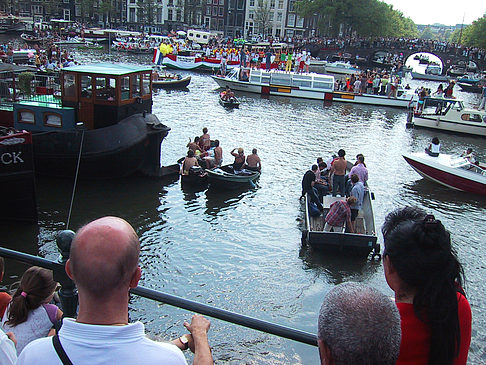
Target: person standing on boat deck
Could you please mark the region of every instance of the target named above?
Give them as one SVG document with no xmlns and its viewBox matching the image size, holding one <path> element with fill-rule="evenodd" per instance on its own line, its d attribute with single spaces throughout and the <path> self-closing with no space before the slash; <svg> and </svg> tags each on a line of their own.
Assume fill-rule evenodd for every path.
<svg viewBox="0 0 486 365">
<path fill-rule="evenodd" d="M 346 226 L 350 233 L 354 233 L 353 226 L 351 222 L 351 205 L 355 204 L 357 200 L 355 196 L 351 196 L 343 200 L 338 200 L 331 204 L 329 211 L 325 218 L 325 222 L 324 231 L 329 232 L 331 231 L 331 229 L 335 232 L 339 232 Z"/>
<path fill-rule="evenodd" d="M 199 166 L 197 159 L 196 159 L 194 151 L 191 149 L 189 149 L 185 158 L 182 165 L 182 175 L 188 175 L 190 170 L 193 166 Z"/>
<path fill-rule="evenodd" d="M 356 197 L 357 201 L 351 205 L 351 221 L 353 226 L 353 230 L 356 232 L 355 222 L 359 212 L 362 208 L 363 201 L 364 199 L 365 189 L 363 184 L 360 180 L 357 174 L 350 174 L 350 180 L 352 184 L 352 188 L 350 194 L 352 196 Z"/>
<path fill-rule="evenodd" d="M 431 144 L 425 149 L 425 151 L 429 156 L 434 157 L 438 157 L 440 152 L 440 143 L 438 138 L 437 137 L 433 137 Z"/>
<path fill-rule="evenodd" d="M 148 365 L 157 364 L 186 365 L 186 360 L 180 349 L 186 348 L 185 341 L 194 351 L 194 364 L 203 365 L 212 365 L 213 361 L 207 335 L 211 322 L 199 315 L 194 315 L 190 324 L 184 321 L 185 328 L 192 333 L 175 340 L 171 343 L 155 342 L 146 337 L 143 322 L 129 323 L 128 308 L 130 298 L 129 289 L 137 287 L 142 274 L 139 264 L 140 243 L 136 233 L 128 222 L 118 217 L 104 217 L 89 223 L 78 230 L 72 243 L 69 259 L 65 268 L 67 275 L 75 282 L 79 296 L 79 307 L 77 319 L 64 318 L 62 326 L 57 336 L 35 340 L 26 346 L 20 355 L 17 364 L 22 365 L 32 364 L 39 365 L 66 364 L 68 360 L 62 361 L 59 354 L 63 351 L 72 364 L 83 364 L 87 363 L 127 365 L 140 364 Z M 53 339 L 57 345 L 57 351 L 53 345 Z"/>
<path fill-rule="evenodd" d="M 205 126 L 202 130 L 203 134 L 200 138 L 199 143 L 199 145 L 201 149 L 203 152 L 208 150 L 211 146 L 210 135 L 208 134 L 208 130 Z"/>
<path fill-rule="evenodd" d="M 311 170 L 308 170 L 304 175 L 302 181 L 302 191 L 301 200 L 307 193 L 312 203 L 316 204 L 320 212 L 323 212 L 323 207 L 317 195 L 317 191 L 314 186 L 316 181 L 316 173 L 318 169 L 318 165 L 312 165 Z"/>
<path fill-rule="evenodd" d="M 248 155 L 246 159 L 246 168 L 253 171 L 257 171 L 260 172 L 261 170 L 261 160 L 259 156 L 257 154 L 257 149 L 253 147 L 252 154 Z"/>
<path fill-rule="evenodd" d="M 348 365 L 359 364 L 386 365 L 395 365 L 399 355 L 401 335 L 400 320 L 399 312 L 391 299 L 379 291 L 363 283 L 346 282 L 333 287 L 325 297 L 319 313 L 318 322 L 318 347 L 321 365 L 342 364 Z"/>
<path fill-rule="evenodd" d="M 293 53 L 288 50 L 287 52 L 286 63 L 285 70 L 286 72 L 290 72 L 292 69 L 292 63 Z"/>
<path fill-rule="evenodd" d="M 478 109 L 479 110 L 485 110 L 486 104 L 486 83 L 485 83 L 482 88 L 482 94 L 481 92 L 482 97 L 480 105 Z"/>
<path fill-rule="evenodd" d="M 243 148 L 239 147 L 241 148 L 235 148 L 230 152 L 235 158 L 233 165 L 233 169 L 236 171 L 239 171 L 243 169 L 245 165 L 245 157 Z M 238 150 L 237 151 L 237 152 L 234 151 Z"/>
<path fill-rule="evenodd" d="M 271 53 L 269 48 L 267 48 L 265 56 L 266 58 L 266 69 L 268 72 L 271 68 L 271 61 L 272 53 Z"/>
<path fill-rule="evenodd" d="M 345 152 L 342 148 L 338 152 L 338 159 L 333 162 L 331 167 L 330 174 L 332 177 L 332 195 L 336 197 L 338 190 L 341 196 L 345 196 L 345 174 L 347 165 L 347 161 L 345 159 Z"/>
<path fill-rule="evenodd" d="M 215 140 L 214 157 L 214 162 L 216 167 L 218 167 L 222 165 L 223 157 L 222 158 L 223 154 L 222 147 L 220 146 L 220 142 L 219 140 Z"/>
<path fill-rule="evenodd" d="M 362 154 L 358 154 L 356 163 L 352 168 L 349 173 L 349 176 L 353 175 L 351 174 L 356 174 L 359 178 L 360 181 L 365 185 L 368 179 L 368 171 L 365 165 L 364 161 L 364 157 Z"/>
</svg>

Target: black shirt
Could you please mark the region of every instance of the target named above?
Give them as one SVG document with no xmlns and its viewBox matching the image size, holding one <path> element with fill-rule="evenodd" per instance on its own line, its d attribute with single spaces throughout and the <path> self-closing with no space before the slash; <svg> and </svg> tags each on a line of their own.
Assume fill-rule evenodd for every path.
<svg viewBox="0 0 486 365">
<path fill-rule="evenodd" d="M 302 189 L 303 191 L 307 191 L 311 189 L 312 187 L 312 181 L 313 183 L 316 179 L 316 175 L 311 169 L 304 174 L 302 181 Z"/>
</svg>

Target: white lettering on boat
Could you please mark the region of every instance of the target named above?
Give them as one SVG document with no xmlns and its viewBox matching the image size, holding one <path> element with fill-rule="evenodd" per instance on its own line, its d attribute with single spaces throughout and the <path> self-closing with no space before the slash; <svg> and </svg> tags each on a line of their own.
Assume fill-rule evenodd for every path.
<svg viewBox="0 0 486 365">
<path fill-rule="evenodd" d="M 0 154 L 0 160 L 2 163 L 3 164 L 7 165 L 12 164 L 23 163 L 24 161 L 20 156 L 22 152 L 20 151 L 17 152 L 7 153 Z"/>
</svg>

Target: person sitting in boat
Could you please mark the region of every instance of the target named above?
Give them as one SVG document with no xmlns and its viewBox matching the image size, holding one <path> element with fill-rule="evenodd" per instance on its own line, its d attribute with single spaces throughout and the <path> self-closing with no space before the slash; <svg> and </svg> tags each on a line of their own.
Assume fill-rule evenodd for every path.
<svg viewBox="0 0 486 365">
<path fill-rule="evenodd" d="M 467 150 L 462 153 L 461 156 L 462 158 L 463 156 L 466 160 L 472 164 L 475 164 L 476 162 L 475 156 L 474 156 L 472 148 L 467 148 Z"/>
<path fill-rule="evenodd" d="M 304 175 L 302 181 L 302 191 L 301 200 L 307 193 L 311 202 L 315 204 L 320 212 L 323 212 L 324 209 L 317 194 L 317 189 L 315 188 L 316 178 L 316 172 L 318 171 L 318 167 L 315 163 Z"/>
<path fill-rule="evenodd" d="M 440 142 L 438 138 L 437 137 L 433 137 L 432 142 L 428 145 L 430 146 L 426 148 L 425 151 L 429 156 L 434 157 L 438 157 L 440 152 Z"/>
<path fill-rule="evenodd" d="M 194 166 L 199 166 L 199 164 L 195 156 L 195 154 L 193 150 L 189 149 L 185 158 L 183 162 L 181 170 L 182 170 L 182 175 L 189 175 L 189 173 L 190 169 Z"/>
<path fill-rule="evenodd" d="M 230 152 L 235 158 L 233 165 L 233 169 L 236 171 L 238 171 L 242 170 L 245 166 L 245 157 L 243 148 L 239 147 L 241 148 L 235 148 Z M 234 151 L 238 150 L 237 151 L 237 152 Z"/>
<path fill-rule="evenodd" d="M 453 98 L 453 89 L 456 81 L 452 80 L 444 91 L 444 96 L 447 98 Z"/>
<path fill-rule="evenodd" d="M 203 134 L 200 138 L 199 140 L 199 144 L 201 151 L 206 151 L 211 147 L 211 143 L 210 136 L 208 133 L 208 130 L 205 126 L 202 130 Z"/>
<path fill-rule="evenodd" d="M 225 92 L 224 90 L 221 94 L 221 96 L 222 100 L 227 101 L 229 101 L 235 98 L 235 94 L 234 93 L 229 87 L 230 86 L 226 86 Z"/>
<path fill-rule="evenodd" d="M 198 136 L 197 135 L 192 143 L 189 137 L 189 142 L 186 147 L 191 150 L 196 154 L 197 152 L 200 153 L 201 153 L 200 144 L 199 146 L 200 137 Z"/>
<path fill-rule="evenodd" d="M 331 204 L 329 211 L 325 218 L 325 222 L 324 231 L 329 232 L 332 230 L 335 232 L 339 232 L 342 231 L 345 223 L 350 233 L 355 233 L 351 221 L 351 206 L 357 202 L 357 197 L 351 196 L 343 200 L 338 200 Z"/>
<path fill-rule="evenodd" d="M 259 156 L 257 154 L 257 149 L 253 147 L 252 154 L 248 155 L 246 159 L 246 168 L 249 170 L 261 172 L 261 160 Z"/>
</svg>

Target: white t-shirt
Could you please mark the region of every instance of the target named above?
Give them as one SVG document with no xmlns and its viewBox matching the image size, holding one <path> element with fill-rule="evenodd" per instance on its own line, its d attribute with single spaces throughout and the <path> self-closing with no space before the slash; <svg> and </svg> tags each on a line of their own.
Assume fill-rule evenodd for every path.
<svg viewBox="0 0 486 365">
<path fill-rule="evenodd" d="M 3 330 L 0 329 L 0 364 L 5 365 L 12 365 L 16 363 L 17 358 L 17 354 L 16 349 L 14 344 L 8 337 Z"/>
<path fill-rule="evenodd" d="M 132 365 L 136 364 L 145 365 L 188 365 L 181 350 L 173 344 L 153 341 L 146 337 L 143 323 L 137 322 L 122 326 L 94 325 L 79 323 L 70 318 L 64 318 L 62 327 L 59 332 L 59 337 L 62 347 L 73 364 L 80 364 L 99 365 L 103 364 Z M 63 365 L 53 346 L 52 337 L 35 340 L 27 345 L 18 358 L 18 365 L 30 364 L 43 365 Z"/>
</svg>

